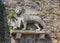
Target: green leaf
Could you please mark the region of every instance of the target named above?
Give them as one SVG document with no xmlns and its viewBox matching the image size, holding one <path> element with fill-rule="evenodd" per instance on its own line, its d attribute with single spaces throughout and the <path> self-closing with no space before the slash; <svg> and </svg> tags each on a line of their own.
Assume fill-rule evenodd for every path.
<svg viewBox="0 0 60 43">
<path fill-rule="evenodd" d="M 10 17 L 16 17 L 17 15 L 15 11 L 11 10 L 10 13 Z"/>
</svg>

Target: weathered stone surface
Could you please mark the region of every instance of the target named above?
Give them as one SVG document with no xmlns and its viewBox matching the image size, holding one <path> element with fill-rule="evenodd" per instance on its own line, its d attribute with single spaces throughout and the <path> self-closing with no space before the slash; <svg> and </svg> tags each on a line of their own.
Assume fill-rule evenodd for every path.
<svg viewBox="0 0 60 43">
<path fill-rule="evenodd" d="M 60 9 L 58 10 L 54 10 L 50 13 L 58 15 L 60 14 Z"/>
<path fill-rule="evenodd" d="M 16 43 L 16 42 L 13 38 L 12 36 L 11 41 L 11 43 Z"/>
<path fill-rule="evenodd" d="M 52 43 L 58 43 L 58 40 L 53 38 L 52 39 Z"/>
<path fill-rule="evenodd" d="M 60 40 L 57 42 L 60 43 Z"/>
<path fill-rule="evenodd" d="M 17 41 L 19 39 L 21 39 L 22 34 L 20 33 L 16 33 L 16 37 Z"/>
<path fill-rule="evenodd" d="M 10 30 L 11 34 L 17 33 L 28 34 L 45 34 L 47 32 L 43 31 L 41 31 L 37 30 L 39 31 L 33 30 L 34 31 L 30 30 L 24 30 L 26 31 L 21 30 L 11 30 L 11 32 Z"/>
<path fill-rule="evenodd" d="M 35 2 L 35 0 L 32 1 L 38 4 L 39 8 L 41 8 L 39 9 L 40 10 L 40 14 L 36 14 L 36 15 L 35 14 L 33 16 L 39 16 L 42 17 L 42 19 L 44 20 L 45 23 L 45 22 L 48 30 L 47 32 L 48 35 L 52 36 L 50 37 L 52 41 L 52 42 L 47 42 L 47 43 L 60 43 L 60 6 L 59 6 L 59 0 L 41 0 L 39 2 L 37 1 Z M 28 3 L 26 3 L 25 3 L 30 1 L 30 5 L 32 2 L 30 0 L 28 1 L 28 0 L 26 0 L 26 1 L 25 0 L 23 1 L 23 0 L 3 0 L 3 1 L 6 1 L 4 2 L 5 5 L 5 4 L 7 9 L 10 10 L 10 9 L 15 9 L 16 8 L 16 6 L 24 6 L 25 4 L 26 3 L 26 6 Z M 33 40 L 31 40 L 32 38 L 30 38 L 28 37 L 29 39 L 26 38 L 26 39 L 23 38 L 24 42 L 27 43 L 26 40 L 29 40 L 29 42 Z M 38 40 L 37 43 L 40 43 L 41 42 L 41 43 L 45 43 L 45 42 Z M 13 39 L 13 42 L 10 43 L 16 43 Z M 23 41 L 21 40 L 21 43 L 23 43 Z M 57 41 L 57 37 L 58 37 L 58 41 Z M 18 42 L 17 43 L 20 43 L 20 41 Z M 33 4 L 34 6 L 37 6 Z M 54 38 L 56 38 L 55 40 Z M 9 19 L 8 22 L 9 22 Z M 5 2 L 7 2 L 5 3 Z M 49 34 L 49 33 L 51 33 Z M 25 2 L 24 1 L 25 1 Z M 38 3 L 37 2 L 38 2 Z M 34 7 L 35 8 L 35 7 Z M 32 15 L 32 14 L 31 14 Z M 53 38 L 53 39 L 52 39 Z M 29 39 L 30 39 L 30 40 Z M 36 41 L 36 40 L 35 40 Z M 7 43 L 7 42 L 6 43 Z M 32 42 L 31 42 L 32 43 Z M 36 42 L 35 42 L 36 43 Z"/>
</svg>

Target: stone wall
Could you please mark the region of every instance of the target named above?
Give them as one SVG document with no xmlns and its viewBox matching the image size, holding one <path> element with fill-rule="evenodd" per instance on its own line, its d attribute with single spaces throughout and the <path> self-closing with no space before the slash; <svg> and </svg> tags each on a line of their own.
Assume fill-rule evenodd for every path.
<svg viewBox="0 0 60 43">
<path fill-rule="evenodd" d="M 37 3 L 38 7 L 40 11 L 40 14 L 38 16 L 40 16 L 44 21 L 46 23 L 46 26 L 48 31 L 46 31 L 51 33 L 46 35 L 46 39 L 45 40 L 41 40 L 41 41 L 40 40 L 38 41 L 38 38 L 37 38 L 38 43 L 40 43 L 41 42 L 41 43 L 45 43 L 46 42 L 46 43 L 60 43 L 60 6 L 59 5 L 60 5 L 60 0 L 40 0 L 40 1 L 38 0 L 38 1 L 34 1 L 35 3 Z M 8 1 L 6 0 L 6 2 L 4 2 L 5 5 L 7 10 L 14 9 L 16 8 L 16 6 L 23 6 L 24 5 L 24 2 L 25 0 L 23 1 L 23 0 L 15 0 L 15 1 L 14 0 L 10 0 Z M 25 40 L 26 40 L 25 38 L 21 39 L 24 40 L 21 42 L 24 43 L 25 42 L 26 43 Z M 17 43 L 20 43 L 20 39 L 19 42 L 17 42 Z M 31 37 L 30 40 L 32 39 L 33 40 Z M 44 41 L 44 42 L 42 42 L 42 41 Z M 25 41 L 23 42 L 23 41 Z M 7 4 L 8 3 L 8 4 Z M 5 36 L 6 37 L 6 36 Z M 27 36 L 28 37 L 28 36 Z M 29 41 L 30 42 L 30 41 Z M 39 42 L 40 41 L 40 42 Z M 7 42 L 6 42 L 7 43 Z M 16 42 L 15 43 L 16 43 Z M 36 43 L 36 42 L 35 43 Z"/>
</svg>

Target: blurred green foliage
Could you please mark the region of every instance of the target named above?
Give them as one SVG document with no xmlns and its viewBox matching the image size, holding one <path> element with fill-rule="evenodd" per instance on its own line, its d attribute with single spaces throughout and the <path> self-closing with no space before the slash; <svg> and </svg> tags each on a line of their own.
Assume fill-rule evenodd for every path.
<svg viewBox="0 0 60 43">
<path fill-rule="evenodd" d="M 7 27 L 9 32 L 10 32 L 10 28 L 11 29 L 9 26 Z"/>
<path fill-rule="evenodd" d="M 37 1 L 42 1 L 40 0 L 34 0 Z"/>
<path fill-rule="evenodd" d="M 11 18 L 12 17 L 16 17 L 17 15 L 15 11 L 14 10 L 10 10 L 9 14 Z"/>
</svg>

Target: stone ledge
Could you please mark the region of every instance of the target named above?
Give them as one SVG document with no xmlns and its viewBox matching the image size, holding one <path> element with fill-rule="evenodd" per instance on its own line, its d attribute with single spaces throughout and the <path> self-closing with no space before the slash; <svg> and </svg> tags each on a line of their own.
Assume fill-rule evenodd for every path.
<svg viewBox="0 0 60 43">
<path fill-rule="evenodd" d="M 11 30 L 10 33 L 12 34 L 17 33 L 28 34 L 45 34 L 47 32 L 39 31 L 33 30 L 35 31 L 29 30 Z"/>
</svg>

